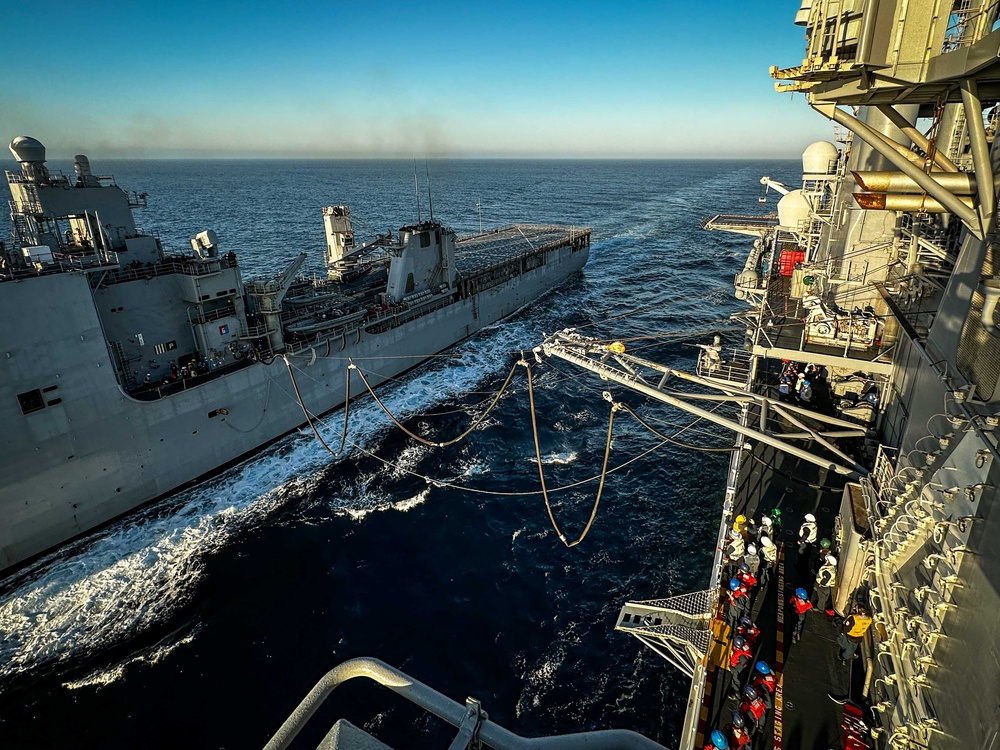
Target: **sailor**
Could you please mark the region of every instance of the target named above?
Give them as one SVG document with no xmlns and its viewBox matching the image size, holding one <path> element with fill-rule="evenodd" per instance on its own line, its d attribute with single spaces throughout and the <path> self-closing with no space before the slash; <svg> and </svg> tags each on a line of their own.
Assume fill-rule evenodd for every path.
<svg viewBox="0 0 1000 750">
<path fill-rule="evenodd" d="M 727 573 L 731 576 L 733 572 L 739 565 L 745 553 L 745 547 L 743 538 L 740 532 L 734 528 L 730 531 L 725 553 L 726 567 Z"/>
<path fill-rule="evenodd" d="M 817 529 L 815 516 L 811 513 L 807 513 L 804 518 L 804 522 L 801 526 L 799 532 L 799 543 L 798 552 L 801 560 L 808 553 L 817 539 Z"/>
<path fill-rule="evenodd" d="M 800 401 L 800 394 L 802 386 L 806 378 L 803 373 L 798 373 L 794 386 L 794 390 L 796 399 Z"/>
<path fill-rule="evenodd" d="M 745 515 L 740 514 L 734 519 L 733 530 L 738 531 L 745 541 L 748 539 L 748 523 Z"/>
<path fill-rule="evenodd" d="M 711 734 L 709 744 L 705 746 L 705 750 L 730 750 L 730 746 L 725 734 L 721 730 L 715 729 Z"/>
<path fill-rule="evenodd" d="M 801 633 L 805 622 L 806 614 L 813 606 L 809 600 L 808 593 L 805 589 L 800 587 L 796 589 L 795 593 L 790 600 L 791 607 L 798 617 L 793 632 L 793 642 L 798 642 L 801 638 Z"/>
<path fill-rule="evenodd" d="M 152 382 L 152 378 L 151 373 L 146 373 L 146 374 L 143 380 L 143 384 L 146 386 L 150 386 Z"/>
<path fill-rule="evenodd" d="M 733 692 L 737 691 L 741 676 L 744 669 L 749 664 L 752 657 L 752 653 L 749 644 L 743 636 L 736 636 L 733 640 L 730 655 L 730 667 L 733 679 L 732 684 L 732 688 Z"/>
<path fill-rule="evenodd" d="M 778 554 L 778 549 L 767 536 L 762 536 L 760 541 L 761 545 L 761 552 L 762 564 L 759 578 L 761 585 L 766 583 L 773 568 L 775 567 Z"/>
<path fill-rule="evenodd" d="M 730 743 L 730 747 L 734 750 L 739 750 L 751 744 L 751 739 L 750 735 L 746 730 L 746 723 L 742 714 L 737 711 L 733 711 L 731 718 L 731 723 L 725 727 L 725 732 L 729 735 Z"/>
<path fill-rule="evenodd" d="M 750 592 L 752 592 L 758 583 L 757 577 L 753 574 L 745 561 L 740 564 L 735 576 L 745 588 Z"/>
<path fill-rule="evenodd" d="M 768 708 L 767 704 L 761 699 L 756 689 L 752 685 L 747 685 L 743 691 L 743 699 L 739 710 L 744 716 L 747 721 L 749 731 L 752 734 L 756 733 Z"/>
<path fill-rule="evenodd" d="M 828 616 L 832 617 L 837 614 L 830 606 L 832 589 L 836 581 L 837 575 L 837 559 L 832 555 L 827 555 L 823 564 L 817 572 L 813 601 L 817 610 L 824 610 Z"/>
<path fill-rule="evenodd" d="M 782 528 L 782 517 L 780 508 L 773 508 L 770 515 L 772 522 L 773 533 L 770 535 L 772 539 L 779 539 Z"/>
<path fill-rule="evenodd" d="M 810 570 L 814 575 L 825 562 L 827 556 L 831 554 L 831 541 L 826 538 L 819 541 L 819 548 L 813 557 L 811 563 Z"/>
<path fill-rule="evenodd" d="M 782 375 L 780 378 L 778 388 L 778 399 L 782 402 L 791 402 L 791 392 L 792 386 L 790 377 L 786 375 Z"/>
<path fill-rule="evenodd" d="M 748 567 L 750 571 L 755 577 L 759 577 L 760 559 L 757 551 L 756 545 L 752 544 L 746 545 L 746 552 L 743 558 L 743 563 Z"/>
<path fill-rule="evenodd" d="M 752 647 L 755 643 L 761 632 L 749 617 L 743 615 L 740 619 L 736 629 L 737 635 L 742 636 Z"/>
<path fill-rule="evenodd" d="M 855 605 L 854 612 L 845 619 L 842 627 L 842 631 L 838 636 L 838 644 L 840 648 L 839 658 L 844 662 L 856 658 L 856 649 L 863 639 L 872 623 L 872 619 L 864 605 L 859 603 Z"/>
<path fill-rule="evenodd" d="M 773 708 L 777 682 L 775 674 L 764 661 L 758 661 L 755 666 L 756 675 L 752 683 L 758 693 L 769 708 Z"/>
<path fill-rule="evenodd" d="M 801 385 L 799 389 L 798 395 L 800 403 L 804 405 L 809 405 L 811 401 L 813 393 L 812 385 L 810 380 L 805 379 L 801 381 Z"/>
<path fill-rule="evenodd" d="M 760 523 L 757 528 L 757 542 L 764 536 L 774 538 L 773 529 L 773 519 L 768 515 L 764 515 L 762 518 Z"/>
<path fill-rule="evenodd" d="M 732 578 L 729 583 L 729 589 L 726 593 L 728 605 L 728 609 L 726 618 L 730 628 L 733 629 L 738 621 L 745 613 L 748 608 L 750 602 L 748 589 L 736 578 Z"/>
<path fill-rule="evenodd" d="M 721 368 L 721 353 L 722 349 L 721 342 L 721 336 L 715 335 L 712 345 L 704 344 L 695 344 L 704 351 L 704 355 L 700 359 L 700 363 L 708 374 L 712 374 Z"/>
</svg>

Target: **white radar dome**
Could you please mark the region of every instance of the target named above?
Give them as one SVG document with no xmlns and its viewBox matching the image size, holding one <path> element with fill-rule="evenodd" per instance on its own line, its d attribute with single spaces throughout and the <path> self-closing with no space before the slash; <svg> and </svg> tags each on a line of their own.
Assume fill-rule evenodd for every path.
<svg viewBox="0 0 1000 750">
<path fill-rule="evenodd" d="M 802 223 L 809 220 L 811 212 L 811 207 L 809 202 L 802 190 L 792 190 L 777 203 L 777 209 L 780 227 L 797 231 Z"/>
<path fill-rule="evenodd" d="M 839 156 L 839 151 L 833 143 L 827 142 L 815 142 L 807 147 L 802 155 L 802 167 L 804 175 L 826 175 L 833 176 Z"/>
<path fill-rule="evenodd" d="M 18 136 L 13 139 L 8 148 L 19 163 L 45 162 L 45 147 L 41 142 L 34 138 L 26 136 Z"/>
</svg>

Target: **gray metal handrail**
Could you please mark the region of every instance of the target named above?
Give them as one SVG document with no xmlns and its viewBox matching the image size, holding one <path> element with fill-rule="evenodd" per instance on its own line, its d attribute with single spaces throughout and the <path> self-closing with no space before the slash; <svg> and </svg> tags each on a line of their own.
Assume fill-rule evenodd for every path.
<svg viewBox="0 0 1000 750">
<path fill-rule="evenodd" d="M 327 697 L 341 684 L 356 677 L 366 677 L 381 684 L 422 708 L 456 727 L 461 727 L 468 717 L 469 709 L 441 693 L 377 659 L 361 657 L 340 664 L 325 675 L 308 694 L 265 746 L 265 750 L 285 750 Z M 537 738 L 524 738 L 505 729 L 483 717 L 476 736 L 482 743 L 497 750 L 568 750 L 582 748 L 589 750 L 664 750 L 663 746 L 635 732 L 627 730 L 607 730 Z"/>
</svg>

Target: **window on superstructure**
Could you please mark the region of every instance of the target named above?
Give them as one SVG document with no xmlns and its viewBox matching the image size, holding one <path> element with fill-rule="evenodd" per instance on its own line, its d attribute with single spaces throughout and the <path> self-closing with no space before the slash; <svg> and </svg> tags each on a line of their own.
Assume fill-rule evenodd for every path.
<svg viewBox="0 0 1000 750">
<path fill-rule="evenodd" d="M 36 389 L 16 395 L 23 415 L 38 411 L 45 408 L 45 401 L 40 389 Z"/>
</svg>

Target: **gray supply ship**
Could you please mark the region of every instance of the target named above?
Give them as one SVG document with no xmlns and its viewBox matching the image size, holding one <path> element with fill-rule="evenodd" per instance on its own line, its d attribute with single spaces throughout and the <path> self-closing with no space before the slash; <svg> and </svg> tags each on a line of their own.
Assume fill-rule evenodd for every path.
<svg viewBox="0 0 1000 750">
<path fill-rule="evenodd" d="M 590 229 L 543 225 L 514 225 L 461 239 L 432 218 L 356 245 L 348 207 L 323 208 L 328 278 L 308 281 L 297 274 L 306 257 L 303 253 L 270 279 L 244 281 L 235 252 L 222 247 L 211 229 L 192 236 L 190 252 L 172 252 L 136 226 L 132 211 L 146 205 L 147 195 L 127 193 L 110 178 L 93 175 L 86 156 L 75 156 L 73 177 L 48 172 L 43 145 L 33 138 L 17 137 L 10 147 L 22 170 L 8 175 L 13 238 L 0 246 L 0 314 L 7 322 L 0 332 L 0 420 L 5 434 L 0 487 L 0 570 L 4 570 L 233 462 L 362 392 L 358 374 L 348 369 L 351 361 L 374 387 L 528 304 L 584 267 L 589 255 Z M 282 395 L 295 392 L 298 405 Z"/>
</svg>

